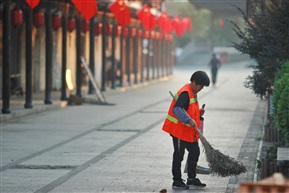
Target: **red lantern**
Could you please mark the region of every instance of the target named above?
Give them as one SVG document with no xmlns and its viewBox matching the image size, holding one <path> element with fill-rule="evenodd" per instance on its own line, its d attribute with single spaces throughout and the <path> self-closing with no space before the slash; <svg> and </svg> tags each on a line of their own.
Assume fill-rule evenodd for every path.
<svg viewBox="0 0 289 193">
<path fill-rule="evenodd" d="M 106 33 L 107 35 L 111 35 L 113 27 L 113 25 L 109 24 L 107 25 L 106 26 Z"/>
<path fill-rule="evenodd" d="M 156 32 L 155 35 L 155 39 L 160 40 L 160 32 Z"/>
<path fill-rule="evenodd" d="M 138 38 L 142 38 L 143 34 L 143 32 L 140 28 L 138 31 Z"/>
<path fill-rule="evenodd" d="M 124 28 L 123 36 L 126 37 L 128 37 L 129 29 L 128 28 Z"/>
<path fill-rule="evenodd" d="M 12 24 L 15 26 L 19 26 L 23 24 L 23 13 L 21 9 L 17 9 L 13 10 L 11 14 L 13 15 L 11 15 L 12 19 Z"/>
<path fill-rule="evenodd" d="M 121 26 L 117 26 L 115 30 L 115 35 L 118 36 L 121 34 L 122 27 Z"/>
<path fill-rule="evenodd" d="M 75 28 L 76 24 L 75 23 L 75 18 L 72 18 L 72 17 L 68 19 L 67 26 L 68 24 L 67 28 L 69 32 L 72 32 Z"/>
<path fill-rule="evenodd" d="M 39 12 L 34 13 L 33 18 L 33 23 L 36 28 L 39 28 L 43 26 L 44 24 L 45 19 L 44 18 L 44 13 L 41 11 L 37 11 Z"/>
<path fill-rule="evenodd" d="M 154 35 L 156 34 L 155 31 L 151 31 L 151 39 L 155 39 L 156 36 Z"/>
<path fill-rule="evenodd" d="M 136 35 L 136 28 L 132 28 L 131 31 L 130 37 L 131 35 L 131 37 L 135 37 Z"/>
<path fill-rule="evenodd" d="M 89 25 L 88 20 L 87 22 L 84 18 L 82 21 L 82 30 L 85 34 L 87 32 L 89 28 Z"/>
<path fill-rule="evenodd" d="M 219 27 L 223 27 L 224 25 L 224 21 L 225 20 L 221 19 L 218 21 Z"/>
<path fill-rule="evenodd" d="M 52 26 L 54 30 L 58 30 L 61 26 L 61 17 L 58 15 L 53 15 L 52 18 Z"/>
<path fill-rule="evenodd" d="M 144 38 L 147 39 L 148 39 L 150 35 L 150 31 L 146 30 L 144 34 Z"/>
<path fill-rule="evenodd" d="M 95 35 L 100 35 L 102 32 L 102 24 L 101 23 L 97 23 L 95 26 Z"/>
</svg>

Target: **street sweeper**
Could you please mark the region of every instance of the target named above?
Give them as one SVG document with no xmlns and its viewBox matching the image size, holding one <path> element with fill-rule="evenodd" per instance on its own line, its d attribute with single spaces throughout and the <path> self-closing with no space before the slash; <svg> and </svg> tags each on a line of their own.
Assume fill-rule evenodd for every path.
<svg viewBox="0 0 289 193">
<path fill-rule="evenodd" d="M 197 71 L 192 74 L 190 79 L 190 83 L 185 84 L 184 86 L 179 89 L 175 96 L 176 100 L 172 100 L 168 112 L 168 114 L 165 120 L 162 128 L 165 132 L 169 133 L 172 138 L 174 150 L 173 154 L 172 169 L 173 181 L 172 188 L 177 189 L 201 188 L 205 188 L 206 184 L 202 183 L 196 176 L 196 168 L 200 153 L 200 150 L 198 142 L 199 140 L 199 134 L 195 128 L 200 128 L 200 117 L 205 113 L 205 109 L 203 108 L 200 109 L 197 97 L 197 93 L 201 91 L 204 86 L 210 86 L 210 80 L 207 74 L 203 71 Z M 187 172 L 188 177 L 186 182 L 182 179 L 181 170 L 181 165 L 184 155 L 186 149 L 188 151 Z"/>
</svg>

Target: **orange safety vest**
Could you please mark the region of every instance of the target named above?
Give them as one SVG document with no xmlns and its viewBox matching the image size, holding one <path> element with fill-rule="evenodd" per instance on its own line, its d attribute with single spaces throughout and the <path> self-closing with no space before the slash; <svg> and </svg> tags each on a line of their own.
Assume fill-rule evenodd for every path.
<svg viewBox="0 0 289 193">
<path fill-rule="evenodd" d="M 167 117 L 164 122 L 162 129 L 163 130 L 168 133 L 174 136 L 175 137 L 188 142 L 194 142 L 198 141 L 199 137 L 199 136 L 196 130 L 188 125 L 183 123 L 176 118 L 172 111 L 173 108 L 176 102 L 173 98 L 170 106 Z M 194 94 L 189 84 L 186 84 L 179 90 L 175 96 L 177 99 L 181 93 L 185 91 L 187 91 L 188 92 L 190 101 L 188 110 L 186 111 L 189 116 L 194 120 L 195 120 L 198 127 L 199 129 L 200 123 L 200 111 L 198 101 L 194 98 Z"/>
</svg>

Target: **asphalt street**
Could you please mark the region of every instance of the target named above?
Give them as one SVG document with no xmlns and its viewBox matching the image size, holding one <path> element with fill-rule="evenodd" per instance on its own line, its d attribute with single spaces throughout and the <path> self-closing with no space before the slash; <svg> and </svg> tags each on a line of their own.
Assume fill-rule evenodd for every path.
<svg viewBox="0 0 289 193">
<path fill-rule="evenodd" d="M 210 76 L 210 70 L 207 65 L 209 58 L 205 57 L 193 63 L 195 65 L 179 65 L 175 67 L 173 75 L 160 80 L 127 89 L 119 89 L 112 91 L 106 91 L 104 94 L 108 102 L 115 105 L 101 105 L 86 103 L 82 105 L 66 106 L 43 111 L 38 111 L 29 115 L 17 117 L 17 112 L 10 120 L 2 117 L 1 128 L 1 182 L 0 193 L 38 193 L 42 192 L 57 193 L 86 193 L 109 192 L 158 192 L 163 189 L 172 192 L 234 193 L 238 191 L 239 182 L 254 181 L 255 162 L 259 147 L 266 108 L 266 102 L 261 100 L 254 95 L 251 90 L 244 87 L 245 78 L 252 72 L 248 67 L 253 61 L 247 61 L 224 64 L 219 72 L 217 87 L 205 87 L 199 94 L 198 99 L 201 104 L 206 104 L 204 135 L 213 147 L 245 164 L 249 172 L 237 176 L 223 177 L 212 175 L 197 175 L 199 179 L 208 185 L 205 189 L 180 191 L 171 189 L 172 182 L 171 167 L 173 147 L 171 137 L 161 130 L 171 99 L 169 91 L 176 92 L 183 84 L 188 83 L 192 73 L 197 70 L 205 70 Z M 198 165 L 208 167 L 205 156 L 202 150 Z M 54 104 L 60 104 L 59 98 L 55 98 Z M 186 180 L 186 173 L 182 176 Z"/>
</svg>

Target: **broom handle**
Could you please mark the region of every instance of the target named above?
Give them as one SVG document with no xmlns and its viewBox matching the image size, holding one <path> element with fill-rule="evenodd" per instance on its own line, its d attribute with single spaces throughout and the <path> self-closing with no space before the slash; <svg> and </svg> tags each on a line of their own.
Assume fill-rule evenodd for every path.
<svg viewBox="0 0 289 193">
<path fill-rule="evenodd" d="M 203 136 L 203 135 L 199 129 L 198 130 L 197 124 L 194 129 L 197 131 L 199 135 Z M 174 96 L 173 94 L 170 90 L 169 92 L 170 94 L 175 101 L 177 101 L 176 96 L 175 98 L 175 94 Z M 183 107 L 182 109 L 184 112 L 185 113 L 190 117 L 187 113 L 185 109 Z M 188 125 L 187 123 L 186 125 Z"/>
</svg>

